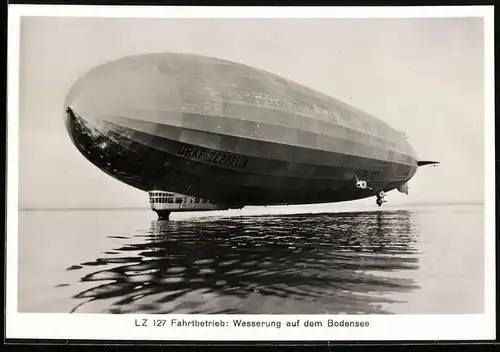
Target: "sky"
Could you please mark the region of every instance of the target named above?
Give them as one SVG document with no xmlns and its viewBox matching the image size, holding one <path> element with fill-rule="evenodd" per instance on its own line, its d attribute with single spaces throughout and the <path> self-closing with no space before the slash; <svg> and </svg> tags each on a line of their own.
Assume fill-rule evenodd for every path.
<svg viewBox="0 0 500 352">
<path fill-rule="evenodd" d="M 392 191 L 385 198 L 393 204 L 484 201 L 484 37 L 483 20 L 479 18 L 334 19 L 157 19 L 38 17 L 26 17 L 21 20 L 19 116 L 19 204 L 21 208 L 74 207 L 148 207 L 148 195 L 108 176 L 85 159 L 72 144 L 64 126 L 64 100 L 72 84 L 80 77 L 99 64 L 128 55 L 155 52 L 178 52 L 199 54 L 244 63 L 279 75 L 338 99 L 375 116 L 396 129 L 405 132 L 419 159 L 441 161 L 439 167 L 421 167 L 409 184 L 409 196 Z"/>
</svg>

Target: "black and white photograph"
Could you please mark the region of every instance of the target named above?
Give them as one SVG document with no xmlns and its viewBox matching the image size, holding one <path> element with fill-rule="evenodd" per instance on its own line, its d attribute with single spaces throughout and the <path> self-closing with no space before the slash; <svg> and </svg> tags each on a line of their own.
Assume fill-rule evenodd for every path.
<svg viewBox="0 0 500 352">
<path fill-rule="evenodd" d="M 475 7 L 421 11 L 396 10 L 340 9 L 283 9 L 207 10 L 183 8 L 106 9 L 72 6 L 19 7 L 8 28 L 18 32 L 9 43 L 8 190 L 8 314 L 13 315 L 10 333 L 15 336 L 41 335 L 51 329 L 28 322 L 34 331 L 20 332 L 22 316 L 38 319 L 54 316 L 67 318 L 59 330 L 60 338 L 85 338 L 81 330 L 68 337 L 72 319 L 117 319 L 118 324 L 88 323 L 94 338 L 169 336 L 174 339 L 325 339 L 404 338 L 494 338 L 494 147 L 493 58 L 492 7 Z"/>
</svg>

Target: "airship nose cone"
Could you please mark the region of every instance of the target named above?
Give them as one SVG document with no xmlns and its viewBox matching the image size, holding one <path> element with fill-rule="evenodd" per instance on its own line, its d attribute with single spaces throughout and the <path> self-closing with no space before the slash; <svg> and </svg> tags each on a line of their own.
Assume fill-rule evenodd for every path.
<svg viewBox="0 0 500 352">
<path fill-rule="evenodd" d="M 65 124 L 67 132 L 70 134 L 70 138 L 71 136 L 71 132 L 73 128 L 75 121 L 74 122 L 75 116 L 73 112 L 69 106 L 68 105 L 65 109 L 64 117 L 65 119 Z"/>
<path fill-rule="evenodd" d="M 89 152 L 89 145 L 91 142 L 88 136 L 90 136 L 89 129 L 90 128 L 86 127 L 82 119 L 77 115 L 73 111 L 70 107 L 66 107 L 65 112 L 65 121 L 66 129 L 70 137 L 72 142 L 79 151 L 86 157 Z"/>
<path fill-rule="evenodd" d="M 113 72 L 106 67 L 98 67 L 98 68 L 86 74 L 75 83 L 70 90 L 64 102 L 66 117 L 70 111 L 88 120 L 100 119 L 108 115 L 119 114 L 120 110 L 125 109 L 133 104 L 134 95 L 130 93 L 130 89 L 127 89 L 127 85 L 123 81 L 125 78 L 125 71 L 120 74 Z M 128 84 L 133 84 L 132 81 Z"/>
<path fill-rule="evenodd" d="M 106 63 L 95 68 L 76 81 L 69 92 L 64 103 L 66 123 L 69 133 L 76 133 L 75 129 L 70 128 L 70 120 L 74 122 L 79 119 L 84 120 L 87 128 L 94 128 L 98 131 L 105 134 L 111 129 L 122 128 L 130 128 L 135 129 L 138 125 L 143 133 L 154 134 L 157 124 L 161 123 L 165 125 L 178 124 L 181 119 L 181 113 L 183 82 L 176 73 L 175 64 L 177 60 L 175 56 L 160 56 L 152 54 L 127 57 Z M 73 112 L 73 121 L 69 117 L 69 111 Z"/>
<path fill-rule="evenodd" d="M 74 112 L 70 107 L 66 107 L 65 112 L 65 123 L 67 131 L 73 143 L 76 147 L 84 156 L 89 157 L 91 150 L 99 141 L 103 137 L 102 134 L 97 131 L 94 126 L 90 125 L 87 121 Z"/>
<path fill-rule="evenodd" d="M 117 115 L 127 117 L 145 115 L 167 109 L 174 111 L 179 108 L 181 96 L 178 78 L 170 64 L 173 59 L 168 57 L 162 59 L 156 55 L 140 55 L 123 58 L 101 65 L 89 72 L 77 81 L 70 90 L 66 99 L 65 105 L 81 116 L 98 118 Z"/>
</svg>

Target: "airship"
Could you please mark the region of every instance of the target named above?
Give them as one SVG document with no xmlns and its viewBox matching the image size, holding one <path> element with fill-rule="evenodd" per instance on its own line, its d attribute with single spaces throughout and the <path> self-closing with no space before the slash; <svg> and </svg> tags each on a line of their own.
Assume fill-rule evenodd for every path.
<svg viewBox="0 0 500 352">
<path fill-rule="evenodd" d="M 392 128 L 382 121 L 343 102 L 267 71 L 223 59 L 183 53 L 152 53 L 129 56 L 101 64 L 77 80 L 70 89 L 64 102 L 64 113 L 66 128 L 73 144 L 84 157 L 108 175 L 130 186 L 149 193 L 151 207 L 161 219 L 168 219 L 172 211 L 237 209 L 247 206 L 289 205 L 343 202 L 375 196 L 378 207 L 385 203 L 385 193 L 395 190 L 408 194 L 408 183 L 420 166 L 439 163 L 418 159 L 405 134 Z"/>
</svg>

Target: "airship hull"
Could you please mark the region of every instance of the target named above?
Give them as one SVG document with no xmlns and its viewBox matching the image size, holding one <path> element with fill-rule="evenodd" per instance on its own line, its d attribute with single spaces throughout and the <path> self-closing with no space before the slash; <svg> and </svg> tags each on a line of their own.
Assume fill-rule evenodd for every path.
<svg viewBox="0 0 500 352">
<path fill-rule="evenodd" d="M 66 101 L 66 124 L 73 142 L 85 157 L 109 175 L 141 190 L 162 189 L 216 200 L 227 204 L 246 205 L 299 204 L 345 201 L 372 196 L 374 191 L 389 191 L 406 183 L 416 173 L 417 163 L 415 153 L 402 134 L 374 118 L 333 99 L 272 74 L 243 65 L 217 59 L 181 54 L 152 54 L 125 58 L 98 67 L 78 81 L 70 92 Z M 357 179 L 367 180 L 370 190 L 356 188 Z"/>
</svg>

